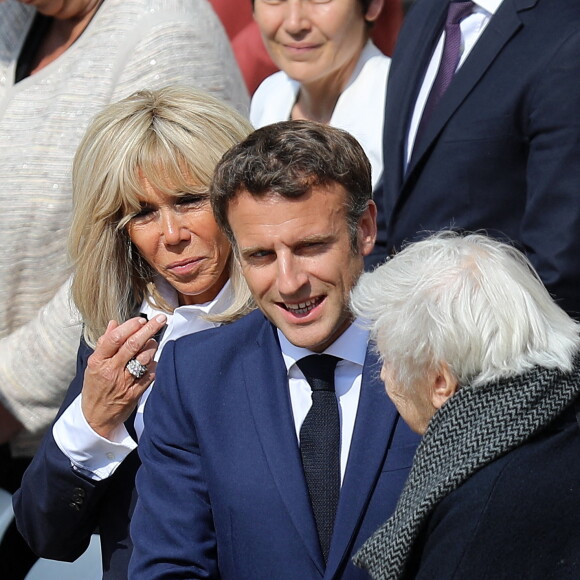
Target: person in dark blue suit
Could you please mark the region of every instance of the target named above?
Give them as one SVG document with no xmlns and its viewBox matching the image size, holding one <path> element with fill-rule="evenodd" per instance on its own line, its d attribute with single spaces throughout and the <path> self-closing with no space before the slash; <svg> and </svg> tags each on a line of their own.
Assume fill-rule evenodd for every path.
<svg viewBox="0 0 580 580">
<path fill-rule="evenodd" d="M 580 325 L 555 304 L 525 256 L 512 246 L 479 234 L 442 233 L 409 245 L 388 262 L 362 278 L 353 295 L 353 309 L 368 321 L 383 361 L 382 375 L 388 394 L 412 429 L 424 435 L 395 513 L 362 548 L 355 558 L 377 580 L 513 580 L 574 580 L 580 577 L 580 342 Z"/>
<path fill-rule="evenodd" d="M 362 579 L 366 575 L 351 564 L 351 557 L 382 519 L 393 511 L 419 439 L 399 416 L 378 379 L 379 362 L 368 340 L 368 332 L 356 322 L 349 308 L 349 293 L 363 269 L 363 259 L 373 248 L 376 232 L 376 208 L 371 199 L 370 165 L 357 141 L 343 130 L 305 121 L 290 121 L 262 127 L 226 154 L 216 170 L 210 194 L 217 221 L 231 240 L 259 310 L 217 332 L 207 331 L 203 340 L 188 336 L 167 345 L 158 366 L 156 384 L 145 413 L 145 431 L 140 443 L 141 468 L 137 477 L 138 500 L 131 526 L 134 550 L 129 569 L 130 578 L 311 579 Z M 326 380 L 334 382 L 335 392 L 325 386 L 325 425 L 313 427 L 312 416 L 320 412 L 320 392 L 304 365 L 313 357 L 316 370 L 331 359 L 337 365 Z M 324 440 L 316 462 L 311 462 L 311 450 Z"/>
<path fill-rule="evenodd" d="M 405 243 L 446 227 L 470 232 L 480 230 L 515 241 L 532 262 L 550 292 L 570 315 L 580 317 L 580 208 L 578 188 L 580 181 L 580 4 L 575 0 L 475 0 L 471 11 L 460 21 L 462 51 L 458 56 L 458 68 L 446 91 L 421 125 L 423 108 L 436 75 L 444 43 L 442 33 L 449 0 L 417 0 L 405 18 L 391 65 L 385 115 L 384 148 L 384 205 L 388 254 L 399 250 Z"/>
</svg>

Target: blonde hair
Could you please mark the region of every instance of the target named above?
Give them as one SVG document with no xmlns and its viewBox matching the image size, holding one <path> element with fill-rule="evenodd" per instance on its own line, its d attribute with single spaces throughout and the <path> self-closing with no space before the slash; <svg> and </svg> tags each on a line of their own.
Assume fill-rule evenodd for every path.
<svg viewBox="0 0 580 580">
<path fill-rule="evenodd" d="M 85 323 L 85 338 L 92 345 L 104 332 L 110 319 L 121 322 L 133 316 L 145 297 L 154 305 L 169 312 L 173 309 L 162 298 L 153 282 L 154 271 L 140 256 L 130 240 L 125 228 L 132 214 L 139 211 L 143 179 L 166 194 L 179 195 L 185 192 L 208 191 L 216 164 L 228 149 L 246 137 L 253 130 L 248 121 L 227 105 L 206 93 L 185 87 L 171 86 L 156 90 L 143 90 L 107 107 L 93 119 L 78 148 L 73 163 L 73 216 L 69 240 L 69 251 L 75 267 L 71 293 Z M 232 321 L 252 308 L 250 295 L 236 260 L 232 254 L 230 276 L 236 297 L 234 305 L 214 320 L 222 322 Z"/>
</svg>

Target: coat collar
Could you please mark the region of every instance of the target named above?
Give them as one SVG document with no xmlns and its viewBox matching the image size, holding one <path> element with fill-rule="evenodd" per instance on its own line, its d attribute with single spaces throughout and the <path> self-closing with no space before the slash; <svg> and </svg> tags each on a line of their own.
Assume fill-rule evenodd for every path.
<svg viewBox="0 0 580 580">
<path fill-rule="evenodd" d="M 382 383 L 379 378 L 380 363 L 372 348 L 368 348 L 363 373 L 360 398 L 346 471 L 342 487 L 331 547 L 326 572 L 326 578 L 334 578 L 336 572 L 344 565 L 344 561 L 349 555 L 365 514 L 378 478 L 382 470 L 392 433 L 396 425 L 398 415 L 394 406 L 389 402 Z"/>
</svg>

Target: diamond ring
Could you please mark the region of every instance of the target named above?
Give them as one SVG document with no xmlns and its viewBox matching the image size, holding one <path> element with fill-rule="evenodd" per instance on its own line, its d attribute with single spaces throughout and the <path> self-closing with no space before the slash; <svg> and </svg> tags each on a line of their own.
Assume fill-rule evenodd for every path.
<svg viewBox="0 0 580 580">
<path fill-rule="evenodd" d="M 134 358 L 132 358 L 127 362 L 126 368 L 131 375 L 137 379 L 140 379 L 147 371 L 147 367 Z"/>
</svg>

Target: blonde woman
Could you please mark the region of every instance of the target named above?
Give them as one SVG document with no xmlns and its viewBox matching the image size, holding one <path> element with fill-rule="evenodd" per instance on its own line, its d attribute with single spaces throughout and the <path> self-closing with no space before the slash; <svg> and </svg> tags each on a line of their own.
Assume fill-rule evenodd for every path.
<svg viewBox="0 0 580 580">
<path fill-rule="evenodd" d="M 251 132 L 251 126 L 241 115 L 209 95 L 186 88 L 171 87 L 155 91 L 142 91 L 106 108 L 91 124 L 76 154 L 73 171 L 74 213 L 69 249 L 76 267 L 72 288 L 73 297 L 86 323 L 77 361 L 77 372 L 58 417 L 24 477 L 21 490 L 16 495 L 15 510 L 18 527 L 35 552 L 44 557 L 72 561 L 84 551 L 95 528 L 100 529 L 104 577 L 125 577 L 131 550 L 128 527 L 134 503 L 134 478 L 139 462 L 135 449 L 141 432 L 144 395 L 154 379 L 156 361 L 165 343 L 182 335 L 200 331 L 234 319 L 249 309 L 249 294 L 233 259 L 230 244 L 215 222 L 207 193 L 214 168 L 224 152 Z"/>
</svg>

